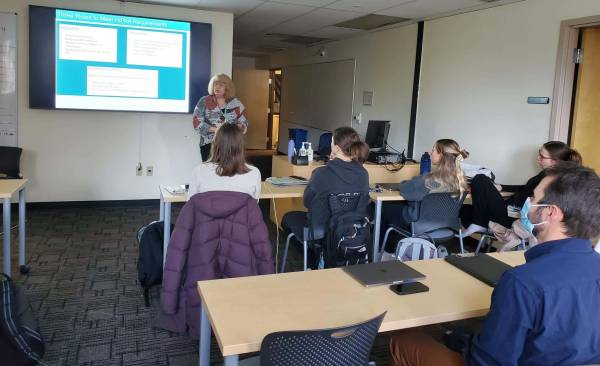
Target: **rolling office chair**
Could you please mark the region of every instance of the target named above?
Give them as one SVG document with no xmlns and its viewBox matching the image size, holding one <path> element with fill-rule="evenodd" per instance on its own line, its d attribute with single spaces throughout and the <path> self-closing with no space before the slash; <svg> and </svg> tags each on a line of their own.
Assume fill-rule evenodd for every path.
<svg viewBox="0 0 600 366">
<path fill-rule="evenodd" d="M 318 330 L 288 331 L 276 332 L 267 335 L 262 341 L 260 353 L 260 366 L 289 366 L 322 365 L 369 366 L 369 356 L 379 329 L 386 312 L 380 315 L 364 322 L 343 327 Z"/>
<path fill-rule="evenodd" d="M 431 193 L 425 196 L 419 204 L 419 218 L 410 224 L 410 227 L 400 227 L 393 224 L 386 230 L 382 244 L 385 247 L 390 232 L 394 231 L 405 237 L 425 237 L 431 240 L 436 244 L 444 243 L 451 239 L 458 233 L 461 253 L 464 253 L 464 247 L 461 224 L 459 213 L 461 207 L 466 197 L 466 192 L 459 196 L 455 193 Z"/>
<path fill-rule="evenodd" d="M 332 133 L 322 133 L 319 139 L 319 144 L 317 152 L 320 160 L 328 160 L 329 156 L 331 153 L 331 147 Z"/>
<path fill-rule="evenodd" d="M 22 149 L 18 147 L 0 146 L 0 179 L 18 179 L 22 178 L 20 171 L 20 158 L 22 153 Z"/>
</svg>

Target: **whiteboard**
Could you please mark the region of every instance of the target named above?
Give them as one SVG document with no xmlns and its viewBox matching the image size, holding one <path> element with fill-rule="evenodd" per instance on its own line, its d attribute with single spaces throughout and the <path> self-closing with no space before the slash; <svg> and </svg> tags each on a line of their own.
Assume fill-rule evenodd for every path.
<svg viewBox="0 0 600 366">
<path fill-rule="evenodd" d="M 13 13 L 4 13 L 0 12 L 0 146 L 17 146 L 17 113 L 18 109 L 16 84 L 17 86 L 17 44 L 16 40 L 17 34 L 17 15 Z"/>
<path fill-rule="evenodd" d="M 291 124 L 305 126 L 327 131 L 331 131 L 342 126 L 351 126 L 353 110 L 355 63 L 355 59 L 313 64 L 283 67 L 281 113 L 280 118 L 282 123 L 286 125 Z M 280 141 L 287 140 L 287 130 L 280 130 Z"/>
</svg>

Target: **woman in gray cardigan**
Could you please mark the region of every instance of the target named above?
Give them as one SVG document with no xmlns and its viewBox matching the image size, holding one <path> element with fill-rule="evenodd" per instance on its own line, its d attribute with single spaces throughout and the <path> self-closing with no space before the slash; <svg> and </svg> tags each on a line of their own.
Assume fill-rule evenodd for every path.
<svg viewBox="0 0 600 366">
<path fill-rule="evenodd" d="M 391 225 L 406 227 L 418 219 L 418 213 L 419 203 L 428 193 L 445 192 L 456 192 L 462 194 L 468 187 L 460 162 L 467 158 L 469 153 L 461 148 L 456 141 L 449 139 L 439 139 L 433 146 L 431 152 L 431 161 L 434 168 L 432 172 L 424 175 L 417 176 L 400 184 L 400 192 L 406 201 L 385 203 L 382 208 L 382 220 L 384 229 Z M 386 248 L 386 251 L 392 251 L 396 248 Z"/>
</svg>

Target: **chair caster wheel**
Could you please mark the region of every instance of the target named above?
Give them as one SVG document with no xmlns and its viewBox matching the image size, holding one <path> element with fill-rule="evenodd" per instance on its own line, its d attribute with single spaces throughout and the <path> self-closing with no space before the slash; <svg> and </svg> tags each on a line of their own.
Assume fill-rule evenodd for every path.
<svg viewBox="0 0 600 366">
<path fill-rule="evenodd" d="M 28 274 L 30 271 L 30 267 L 25 265 L 21 265 L 19 268 L 20 273 L 24 275 Z"/>
</svg>

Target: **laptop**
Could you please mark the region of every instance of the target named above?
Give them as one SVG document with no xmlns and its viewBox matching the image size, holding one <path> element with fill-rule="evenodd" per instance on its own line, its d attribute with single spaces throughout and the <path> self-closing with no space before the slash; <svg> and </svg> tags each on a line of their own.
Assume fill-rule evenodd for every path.
<svg viewBox="0 0 600 366">
<path fill-rule="evenodd" d="M 496 286 L 502 275 L 505 271 L 513 267 L 486 254 L 460 254 L 445 257 L 445 260 L 454 266 L 492 287 Z"/>
<path fill-rule="evenodd" d="M 369 287 L 390 284 L 396 284 L 412 282 L 424 279 L 426 276 L 400 261 L 388 261 L 384 262 L 361 264 L 343 267 L 343 270 L 364 286 Z"/>
</svg>

